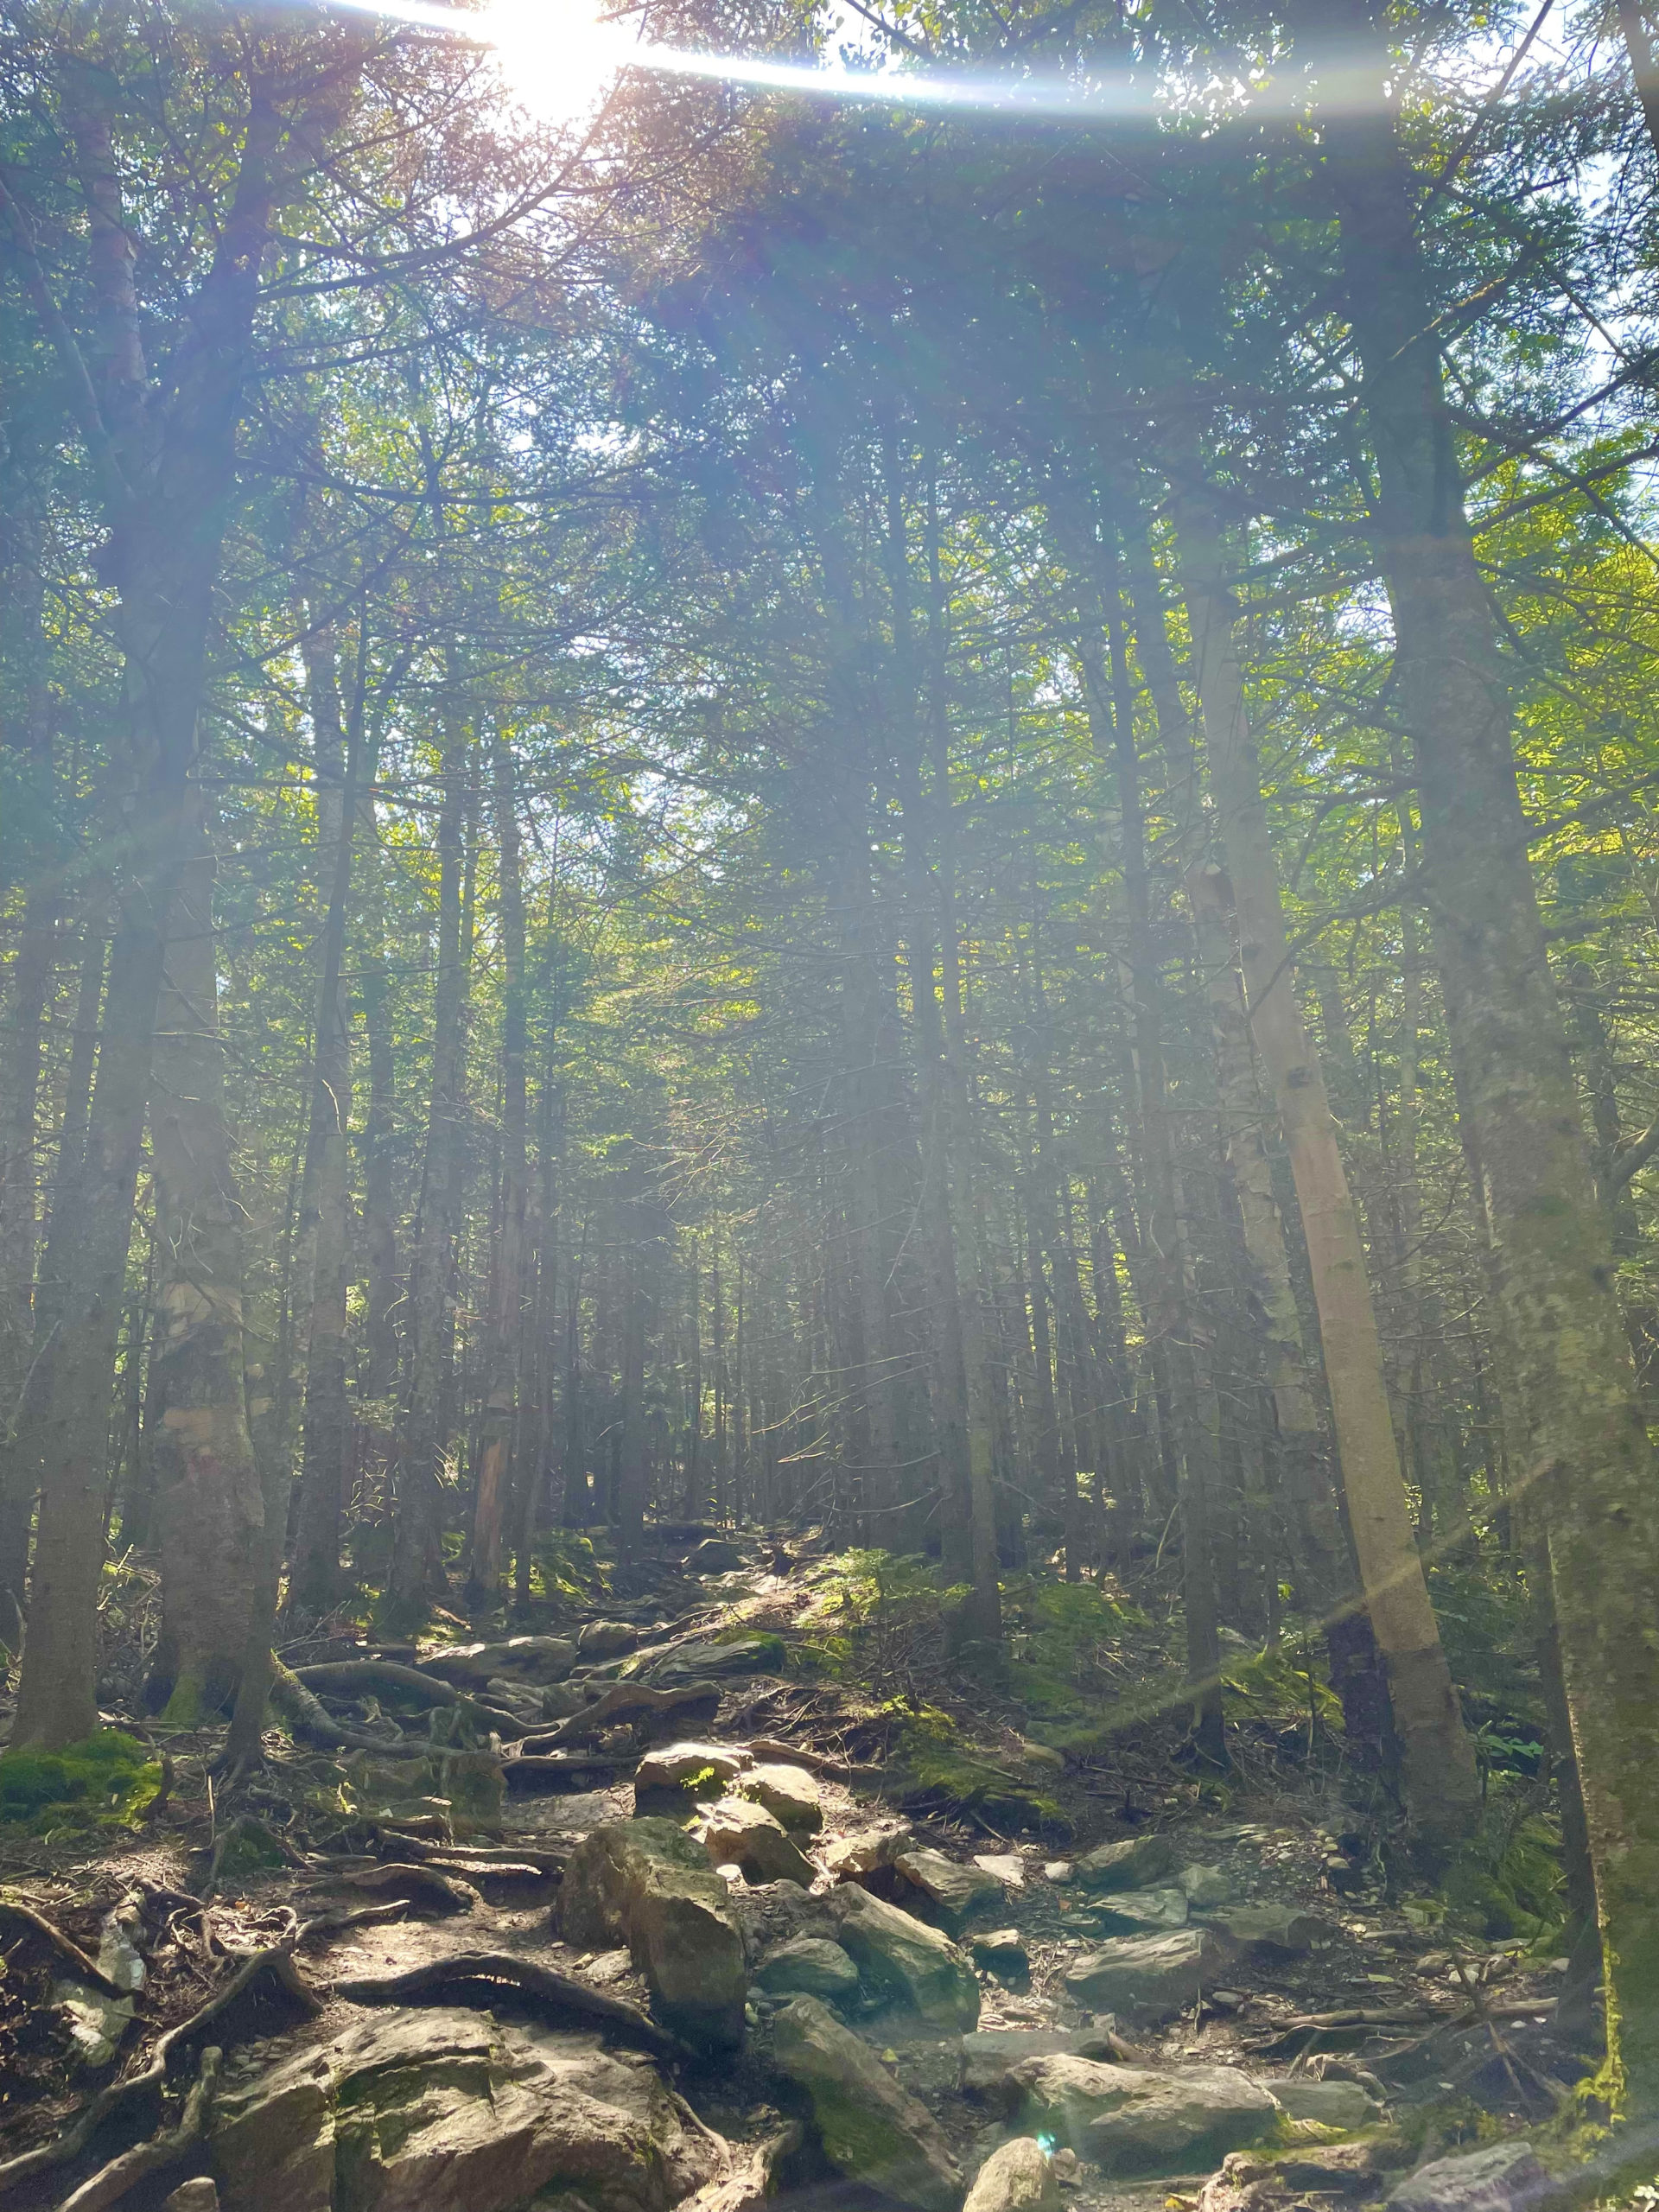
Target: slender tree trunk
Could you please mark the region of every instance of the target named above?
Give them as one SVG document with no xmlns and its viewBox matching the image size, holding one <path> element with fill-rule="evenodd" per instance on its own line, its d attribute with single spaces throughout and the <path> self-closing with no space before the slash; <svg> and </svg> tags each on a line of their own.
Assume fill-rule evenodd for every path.
<svg viewBox="0 0 1659 2212">
<path fill-rule="evenodd" d="M 215 867 L 201 831 L 168 917 L 164 981 L 159 1001 L 150 1122 L 155 1166 L 158 1267 L 156 1300 L 158 1324 L 148 1382 L 157 1414 L 155 1435 L 156 1509 L 162 1568 L 162 1629 L 149 1679 L 167 1693 L 169 1719 L 188 1726 L 233 1694 L 245 1662 L 265 1513 L 247 1420 L 243 1343 L 243 1213 L 232 1168 L 226 1122 L 212 902 Z"/>
<path fill-rule="evenodd" d="M 1618 1303 L 1607 1218 L 1594 1194 L 1563 1020 L 1548 968 L 1515 772 L 1506 670 L 1465 512 L 1411 178 L 1381 94 L 1387 60 L 1367 11 L 1353 8 L 1351 28 L 1369 45 L 1375 100 L 1321 119 L 1325 170 L 1341 221 L 1346 288 L 1378 474 L 1376 537 L 1389 582 L 1395 629 L 1395 704 L 1419 775 L 1423 850 L 1448 1020 L 1465 1066 L 1529 1460 L 1522 1481 L 1538 1492 L 1548 1527 L 1563 1667 L 1596 1872 L 1606 1974 L 1608 2075 L 1615 2104 L 1644 2122 L 1659 2116 L 1659 1640 L 1653 1632 L 1653 1591 L 1659 1586 L 1659 1518 L 1652 1510 L 1656 1470 Z"/>
<path fill-rule="evenodd" d="M 1236 906 L 1251 1028 L 1275 1096 L 1303 1218 L 1351 1533 L 1374 1633 L 1386 1664 L 1406 1797 L 1414 1821 L 1432 1843 L 1463 1834 L 1478 1811 L 1478 1783 L 1410 1525 L 1360 1232 L 1319 1066 L 1294 995 L 1281 899 L 1233 633 L 1234 608 L 1221 581 L 1219 547 L 1208 518 L 1190 512 L 1182 523 L 1182 563 L 1212 779 Z"/>
<path fill-rule="evenodd" d="M 502 1099 L 502 1222 L 495 1258 L 491 1370 L 480 1444 L 471 1547 L 470 1586 L 476 1596 L 490 1598 L 500 1586 L 503 1518 L 511 1484 L 524 1325 L 524 1277 L 528 1185 L 527 1007 L 525 975 L 525 920 L 514 771 L 510 743 L 498 724 L 492 732 L 491 759 L 494 799 L 503 987 Z"/>
<path fill-rule="evenodd" d="M 406 1354 L 405 1405 L 397 1471 L 397 1510 L 387 1595 L 391 1616 L 410 1623 L 424 1617 L 435 1584 L 442 1580 L 441 1454 L 448 1440 L 445 1424 L 454 1239 L 461 1171 L 461 1065 L 464 1046 L 463 879 L 470 766 L 470 732 L 457 707 L 451 706 L 444 718 L 441 804 L 436 840 L 439 880 L 431 1085 L 416 1243 L 411 1260 Z"/>
<path fill-rule="evenodd" d="M 25 899 L 18 947 L 10 969 L 10 1001 L 0 1059 L 0 1638 L 15 1649 L 24 1609 L 29 1536 L 37 1471 L 29 1444 L 24 1401 L 35 1343 L 35 1278 L 39 1204 L 37 1120 L 45 1014 L 53 977 L 60 905 L 54 883 L 32 885 Z"/>
</svg>

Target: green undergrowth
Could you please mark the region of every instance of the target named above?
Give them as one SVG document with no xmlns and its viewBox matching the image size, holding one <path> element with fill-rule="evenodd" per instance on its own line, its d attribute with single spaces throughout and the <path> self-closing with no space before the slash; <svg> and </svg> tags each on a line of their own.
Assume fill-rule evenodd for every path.
<svg viewBox="0 0 1659 2212">
<path fill-rule="evenodd" d="M 902 1808 L 912 1808 L 935 1802 L 976 1817 L 999 1834 L 1029 1831 L 1062 1838 L 1071 1834 L 1071 1821 L 1057 1801 L 966 1744 L 954 1721 L 938 1709 L 925 1706 L 917 1713 L 906 1708 L 885 1767 L 882 1787 Z"/>
<path fill-rule="evenodd" d="M 1007 1687 L 1037 1721 L 1066 1722 L 1098 1709 L 1102 1699 L 1122 1692 L 1128 1671 L 1122 1648 L 1127 1630 L 1147 1626 L 1146 1616 L 1092 1583 L 1051 1584 L 1020 1576 L 1004 1584 L 1004 1616 L 1007 1636 Z"/>
<path fill-rule="evenodd" d="M 161 1768 L 141 1742 L 118 1731 L 107 1730 L 54 1752 L 24 1747 L 0 1753 L 0 1825 L 21 1827 L 36 1834 L 70 1826 L 116 1827 L 131 1821 L 152 1800 L 161 1784 Z"/>
<path fill-rule="evenodd" d="M 1561 1935 L 1567 1914 L 1559 1822 L 1544 1807 L 1537 1786 L 1516 1777 L 1494 1777 L 1491 1783 L 1479 1832 L 1460 1853 L 1440 1886 L 1451 1922 L 1490 1942 L 1523 1939 L 1535 1948 L 1546 1948 Z"/>
<path fill-rule="evenodd" d="M 1223 1651 L 1221 1672 L 1224 1711 L 1228 1719 L 1284 1721 L 1314 1715 L 1324 1728 L 1340 1732 L 1343 1716 L 1340 1702 L 1330 1688 L 1320 1650 L 1300 1639 L 1287 1637 L 1262 1650 Z"/>
</svg>

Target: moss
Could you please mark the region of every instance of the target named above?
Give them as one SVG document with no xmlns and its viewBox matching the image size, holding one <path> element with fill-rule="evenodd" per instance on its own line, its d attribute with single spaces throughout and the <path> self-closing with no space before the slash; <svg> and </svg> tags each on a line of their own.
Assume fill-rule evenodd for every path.
<svg viewBox="0 0 1659 2212">
<path fill-rule="evenodd" d="M 906 1808 L 927 1802 L 944 1803 L 969 1813 L 980 1813 L 999 1830 L 1024 1829 L 1057 1836 L 1070 1835 L 1072 1825 L 1058 1803 L 1013 1773 L 963 1745 L 952 1724 L 942 1714 L 927 1708 L 904 1724 L 887 1765 L 883 1786 Z"/>
<path fill-rule="evenodd" d="M 141 1742 L 118 1731 L 103 1731 L 80 1742 L 51 1752 L 25 1747 L 0 1754 L 0 1825 L 23 1827 L 35 1833 L 74 1823 L 106 1825 L 127 1821 L 153 1797 L 160 1784 L 161 1770 Z"/>
</svg>

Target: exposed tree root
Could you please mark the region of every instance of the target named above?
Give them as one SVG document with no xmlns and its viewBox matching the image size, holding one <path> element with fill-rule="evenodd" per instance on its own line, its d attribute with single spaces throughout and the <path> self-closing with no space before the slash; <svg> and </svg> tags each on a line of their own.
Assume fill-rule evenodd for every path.
<svg viewBox="0 0 1659 2212">
<path fill-rule="evenodd" d="M 696 2055 L 633 2005 L 596 1991 L 572 1978 L 505 1953 L 461 1953 L 394 1976 L 368 1980 L 343 1980 L 335 1984 L 336 1993 L 352 2002 L 362 2004 L 404 2003 L 439 1998 L 485 2008 L 499 2000 L 505 1986 L 510 1986 L 538 2010 L 567 2024 L 572 2018 L 608 2029 L 661 2059 L 683 2059 Z"/>
<path fill-rule="evenodd" d="M 0 1892 L 0 1925 L 10 1923 L 29 1929 L 48 1945 L 78 1977 L 116 1996 L 124 1994 L 119 1985 L 114 1982 L 71 1940 L 14 1893 Z"/>
<path fill-rule="evenodd" d="M 627 1682 L 613 1685 L 591 1706 L 567 1719 L 546 1735 L 526 1738 L 518 1747 L 520 1756 L 532 1756 L 589 1743 L 605 1729 L 640 1719 L 689 1720 L 696 1711 L 710 1719 L 718 1707 L 720 1690 L 713 1684 L 696 1684 L 660 1691 L 641 1684 Z"/>
<path fill-rule="evenodd" d="M 222 2052 L 216 2045 L 203 2050 L 196 2082 L 192 2085 L 178 2128 L 159 2133 L 119 2155 L 75 2190 L 60 2205 L 58 2212 L 102 2212 L 149 2176 L 179 2161 L 201 2139 L 216 2093 Z"/>
</svg>

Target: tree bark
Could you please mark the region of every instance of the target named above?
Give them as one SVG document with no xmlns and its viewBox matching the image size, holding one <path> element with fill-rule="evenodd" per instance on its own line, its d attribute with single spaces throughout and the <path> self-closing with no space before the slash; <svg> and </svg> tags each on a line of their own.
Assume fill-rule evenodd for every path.
<svg viewBox="0 0 1659 2212">
<path fill-rule="evenodd" d="M 1278 882 L 1234 638 L 1234 607 L 1222 581 L 1218 541 L 1209 518 L 1190 509 L 1181 519 L 1181 561 L 1212 780 L 1236 906 L 1250 1026 L 1278 1105 L 1304 1224 L 1351 1533 L 1374 1633 L 1386 1664 L 1407 1802 L 1414 1823 L 1432 1847 L 1465 1834 L 1478 1813 L 1478 1783 L 1410 1525 L 1360 1232 L 1319 1063 L 1295 997 Z"/>
</svg>

